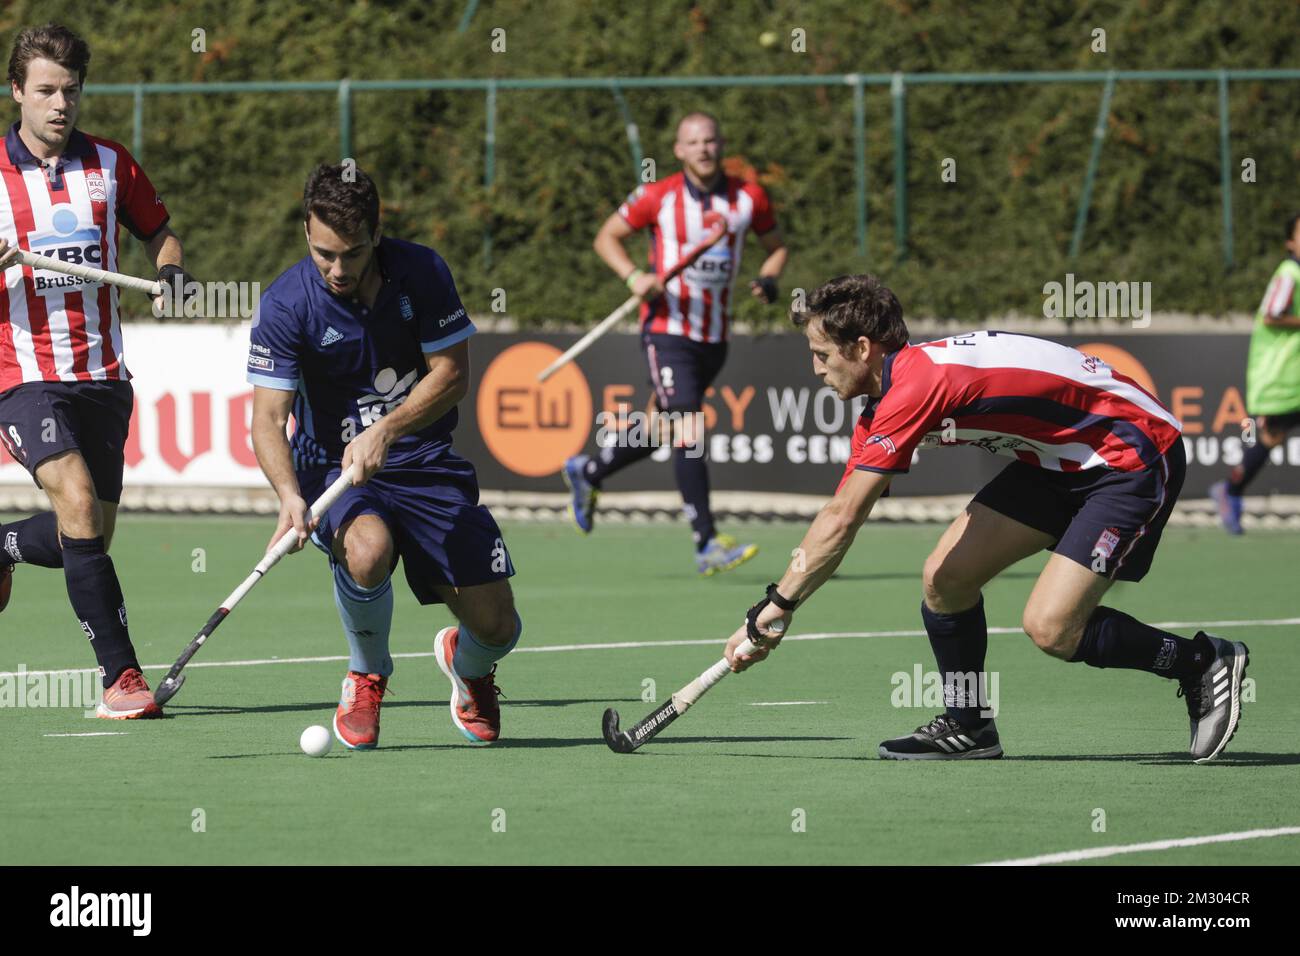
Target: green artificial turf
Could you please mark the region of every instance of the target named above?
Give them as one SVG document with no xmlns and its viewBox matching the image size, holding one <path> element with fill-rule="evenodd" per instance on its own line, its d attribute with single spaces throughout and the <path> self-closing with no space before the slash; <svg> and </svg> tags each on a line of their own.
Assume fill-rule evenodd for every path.
<svg viewBox="0 0 1300 956">
<path fill-rule="evenodd" d="M 329 723 L 347 664 L 325 561 L 315 550 L 287 559 L 245 600 L 195 660 L 195 664 L 324 657 L 335 660 L 194 667 L 163 721 L 89 721 L 75 708 L 0 708 L 5 772 L 0 777 L 0 861 L 7 864 L 446 863 L 975 863 L 1065 851 L 1300 824 L 1293 797 L 1300 783 L 1297 625 L 1224 627 L 1218 633 L 1250 644 L 1256 695 L 1224 760 L 1204 767 L 1187 761 L 1187 715 L 1173 683 L 1135 672 L 1103 671 L 1050 659 L 1021 634 L 991 635 L 987 668 L 997 673 L 1004 761 L 915 764 L 877 760 L 876 744 L 929 720 L 935 708 L 899 708 L 894 675 L 935 667 L 924 636 L 855 636 L 788 642 L 767 664 L 722 684 L 636 755 L 616 756 L 600 740 L 600 714 L 613 704 L 629 726 L 655 707 L 642 696 L 649 679 L 660 701 L 715 660 L 746 609 L 780 572 L 803 529 L 796 525 L 732 528 L 763 547 L 753 563 L 711 579 L 696 579 L 685 527 L 605 525 L 587 540 L 559 525 L 513 525 L 504 529 L 519 573 L 513 583 L 525 627 L 519 651 L 502 662 L 503 740 L 488 749 L 466 745 L 447 718 L 447 683 L 429 656 L 399 658 L 384 709 L 380 750 L 307 758 L 296 743 L 305 726 Z M 113 545 L 137 649 L 153 684 L 226 594 L 248 573 L 273 529 L 269 519 L 125 517 Z M 1148 580 L 1116 588 L 1108 602 L 1152 623 L 1294 617 L 1295 535 L 1265 532 L 1233 540 L 1216 532 L 1169 529 Z M 920 566 L 940 527 L 866 526 L 836 578 L 796 615 L 792 635 L 919 630 Z M 0 670 L 88 667 L 94 659 L 69 609 L 61 573 L 19 566 L 11 606 L 0 618 Z M 1299 863 L 1300 837 L 1290 836 L 1110 857 L 1099 862 L 1167 864 Z M 393 653 L 428 655 L 446 610 L 419 608 L 398 573 Z M 985 591 L 990 626 L 1015 628 L 1043 556 L 1017 564 Z M 551 647 L 645 641 L 652 646 L 547 650 Z M 681 640 L 709 640 L 710 645 L 653 646 Z"/>
</svg>

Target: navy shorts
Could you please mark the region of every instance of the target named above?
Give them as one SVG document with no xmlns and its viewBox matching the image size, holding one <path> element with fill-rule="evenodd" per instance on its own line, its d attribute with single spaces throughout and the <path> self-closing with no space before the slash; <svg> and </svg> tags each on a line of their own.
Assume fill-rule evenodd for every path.
<svg viewBox="0 0 1300 956">
<path fill-rule="evenodd" d="M 55 455 L 72 450 L 79 451 L 88 468 L 99 500 L 112 503 L 120 502 L 123 481 L 124 453 L 134 401 L 133 388 L 128 381 L 87 381 L 74 383 L 56 382 L 31 382 L 16 386 L 0 394 L 0 437 L 10 455 L 33 475 L 40 464 Z"/>
<path fill-rule="evenodd" d="M 388 466 L 361 487 L 348 488 L 322 519 L 312 540 L 333 558 L 330 548 L 335 532 L 350 519 L 365 514 L 375 514 L 385 522 L 393 538 L 409 586 L 422 605 L 443 603 L 434 586 L 464 587 L 484 584 L 511 577 L 515 571 L 499 528 L 488 509 L 478 503 L 479 491 L 473 464 L 451 453 L 432 464 L 425 462 L 404 466 Z M 336 464 L 298 472 L 302 496 L 311 504 L 339 475 L 342 469 Z"/>
<path fill-rule="evenodd" d="M 697 342 L 683 336 L 658 333 L 642 333 L 642 344 L 650 371 L 650 381 L 655 390 L 657 408 L 661 411 L 697 412 L 702 410 L 705 393 L 723 367 L 727 352 L 727 344 Z"/>
<path fill-rule="evenodd" d="M 1160 459 L 1141 471 L 1127 472 L 1096 468 L 1071 473 L 1046 470 L 1018 461 L 1007 466 L 975 496 L 974 501 L 1058 539 L 1049 549 L 1115 581 L 1140 581 L 1149 570 L 1164 527 L 1179 495 L 1186 472 L 1185 448 L 1180 437 Z"/>
</svg>

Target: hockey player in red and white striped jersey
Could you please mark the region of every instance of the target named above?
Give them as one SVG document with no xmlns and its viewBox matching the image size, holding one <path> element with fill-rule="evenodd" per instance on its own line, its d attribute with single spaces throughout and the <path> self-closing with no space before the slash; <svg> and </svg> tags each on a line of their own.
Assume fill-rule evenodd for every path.
<svg viewBox="0 0 1300 956">
<path fill-rule="evenodd" d="M 111 719 L 158 716 L 129 637 L 125 604 L 108 548 L 121 495 L 125 447 L 133 403 L 119 318 L 118 292 L 114 287 L 17 263 L 18 249 L 117 272 L 119 230 L 124 227 L 144 244 L 163 281 L 185 283 L 180 239 L 168 227 L 168 211 L 143 171 L 122 145 L 82 133 L 75 127 L 90 53 L 86 42 L 66 27 L 50 24 L 18 33 L 7 69 L 13 97 L 21 111 L 0 152 L 0 341 L 0 442 L 46 492 L 55 511 L 0 526 L 0 611 L 9 601 L 15 562 L 63 569 L 73 611 L 97 658 L 105 691 L 97 714 Z"/>
<path fill-rule="evenodd" d="M 700 413 L 705 394 L 724 363 L 745 234 L 754 232 L 767 255 L 749 289 L 754 298 L 774 303 L 787 252 L 765 191 L 760 184 L 724 173 L 722 165 L 723 140 L 717 118 L 698 111 L 683 118 L 678 126 L 673 155 L 682 163 L 682 171 L 638 188 L 603 224 L 593 246 L 604 262 L 644 301 L 641 310 L 642 341 L 658 411 L 678 420 L 678 433 L 674 441 L 674 473 L 694 535 L 697 571 L 708 576 L 737 566 L 758 553 L 755 545 L 745 545 L 716 532 L 709 500 L 709 481 Z M 603 448 L 593 457 L 578 455 L 566 462 L 564 476 L 571 489 L 573 517 L 582 533 L 593 529 L 596 497 L 605 479 L 655 452 L 652 442 L 629 442 L 625 431 L 614 446 Z M 705 237 L 704 217 L 711 212 L 724 216 L 729 229 L 723 238 L 664 286 L 658 279 Z M 640 229 L 650 229 L 649 269 L 642 271 L 629 257 L 622 242 Z"/>
<path fill-rule="evenodd" d="M 831 577 L 867 516 L 895 477 L 908 471 L 917 448 L 968 444 L 1013 459 L 973 500 L 942 536 L 924 566 L 922 616 L 943 679 L 946 711 L 913 733 L 881 743 L 878 754 L 887 759 L 999 758 L 1003 753 L 987 698 L 985 660 L 987 637 L 982 587 L 1011 565 L 1046 548 L 1053 552 L 1023 611 L 1023 628 L 1038 647 L 1055 657 L 1098 667 L 1138 669 L 1179 682 L 1191 720 L 1190 754 L 1198 763 L 1217 758 L 1238 728 L 1247 646 L 1199 632 L 1192 640 L 1147 625 L 1100 602 L 1113 583 L 1144 578 L 1183 482 L 1186 465 L 1180 423 L 1155 397 L 1096 357 L 1034 336 L 981 331 L 910 346 L 900 304 L 891 291 L 871 275 L 835 278 L 810 294 L 807 310 L 792 317 L 807 335 L 814 372 L 844 400 L 864 395 L 870 399 L 855 429 L 851 457 L 836 494 L 813 522 L 785 575 L 749 613 L 746 624 L 728 642 L 726 653 L 737 671 L 763 659 L 789 628 L 793 611 Z M 762 645 L 754 655 L 740 657 L 735 651 L 747 635 Z"/>
</svg>

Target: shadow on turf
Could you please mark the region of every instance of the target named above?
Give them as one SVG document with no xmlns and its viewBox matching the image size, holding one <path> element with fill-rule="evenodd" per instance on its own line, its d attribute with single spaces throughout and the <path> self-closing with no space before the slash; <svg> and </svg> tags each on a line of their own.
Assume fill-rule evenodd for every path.
<svg viewBox="0 0 1300 956">
<path fill-rule="evenodd" d="M 307 703 L 242 707 L 220 707 L 196 705 L 169 705 L 168 716 L 197 716 L 305 712 L 331 710 L 337 706 L 336 700 L 322 703 Z M 503 698 L 502 707 L 559 707 L 575 705 L 623 703 L 639 703 L 641 698 L 558 699 L 516 700 Z M 450 702 L 446 700 L 396 700 L 389 698 L 384 701 L 384 708 L 423 707 L 446 708 Z"/>
<path fill-rule="evenodd" d="M 1192 763 L 1187 751 L 1156 754 L 1057 755 L 1007 755 L 1004 759 L 1012 761 L 1061 761 L 1072 762 L 1081 761 L 1134 762 L 1155 766 L 1176 765 L 1184 767 Z M 1300 765 L 1300 754 L 1247 752 L 1227 752 L 1205 766 L 1280 765 Z"/>
<path fill-rule="evenodd" d="M 508 738 L 500 740 L 491 745 L 491 749 L 536 749 L 541 748 L 606 747 L 602 738 L 598 735 L 590 737 L 570 738 Z M 811 736 L 747 736 L 743 737 L 674 737 L 655 741 L 655 746 L 670 743 L 746 743 L 836 741 L 852 738 Z M 427 743 L 384 746 L 364 754 L 367 759 L 374 759 L 371 755 L 394 751 L 431 750 L 437 751 L 450 750 L 479 749 L 473 745 L 466 743 Z M 280 757 L 297 754 L 296 750 L 274 753 L 211 755 L 206 759 L 240 759 Z"/>
</svg>

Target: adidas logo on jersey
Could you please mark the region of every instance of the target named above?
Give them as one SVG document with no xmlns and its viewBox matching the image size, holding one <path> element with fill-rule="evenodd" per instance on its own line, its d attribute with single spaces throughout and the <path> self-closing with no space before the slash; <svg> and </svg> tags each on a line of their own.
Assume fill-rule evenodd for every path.
<svg viewBox="0 0 1300 956">
<path fill-rule="evenodd" d="M 326 333 L 320 341 L 320 346 L 323 347 L 330 345 L 344 338 L 343 334 L 336 330 L 332 327 L 328 327 Z"/>
</svg>

